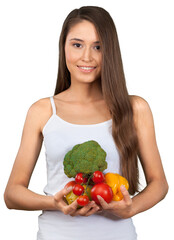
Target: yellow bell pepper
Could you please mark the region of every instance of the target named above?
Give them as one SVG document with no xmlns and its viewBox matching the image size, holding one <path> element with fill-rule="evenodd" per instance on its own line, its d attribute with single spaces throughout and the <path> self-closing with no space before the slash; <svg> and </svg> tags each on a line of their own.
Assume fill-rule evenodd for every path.
<svg viewBox="0 0 174 240">
<path fill-rule="evenodd" d="M 111 188 L 113 192 L 113 199 L 111 200 L 115 201 L 119 201 L 123 199 L 123 196 L 121 192 L 120 187 L 122 185 L 124 185 L 127 190 L 129 189 L 129 184 L 127 180 L 127 179 L 120 175 L 116 173 L 106 173 L 105 176 L 105 180 L 106 184 L 108 184 Z"/>
</svg>

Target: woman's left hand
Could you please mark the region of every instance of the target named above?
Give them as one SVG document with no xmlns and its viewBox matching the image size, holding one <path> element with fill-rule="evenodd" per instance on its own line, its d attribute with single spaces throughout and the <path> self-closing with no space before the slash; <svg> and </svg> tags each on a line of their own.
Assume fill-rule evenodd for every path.
<svg viewBox="0 0 174 240">
<path fill-rule="evenodd" d="M 122 185 L 120 188 L 121 191 L 123 195 L 123 199 L 120 201 L 112 201 L 109 203 L 108 203 L 100 196 L 99 195 L 97 196 L 100 203 L 102 209 L 108 211 L 121 218 L 128 218 L 133 216 L 132 211 L 132 200 L 128 192 L 124 186 Z"/>
</svg>

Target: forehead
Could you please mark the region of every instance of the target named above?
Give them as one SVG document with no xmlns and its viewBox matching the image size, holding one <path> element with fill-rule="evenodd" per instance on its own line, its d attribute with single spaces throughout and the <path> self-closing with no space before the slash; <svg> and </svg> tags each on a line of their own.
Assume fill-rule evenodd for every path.
<svg viewBox="0 0 174 240">
<path fill-rule="evenodd" d="M 67 38 L 69 40 L 73 38 L 83 39 L 81 40 L 89 42 L 93 41 L 91 42 L 99 41 L 99 38 L 94 25 L 91 22 L 84 20 L 82 22 L 78 23 L 71 28 L 68 33 Z"/>
</svg>

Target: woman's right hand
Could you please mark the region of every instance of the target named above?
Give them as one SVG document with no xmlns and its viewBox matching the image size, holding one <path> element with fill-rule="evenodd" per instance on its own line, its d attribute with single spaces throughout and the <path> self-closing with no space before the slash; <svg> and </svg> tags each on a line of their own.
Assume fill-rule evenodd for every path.
<svg viewBox="0 0 174 240">
<path fill-rule="evenodd" d="M 68 187 L 70 188 L 65 188 L 61 190 L 54 195 L 54 202 L 56 209 L 60 210 L 61 211 L 66 215 L 76 216 L 78 215 L 85 216 L 89 216 L 97 212 L 102 209 L 93 201 L 91 201 L 85 206 L 80 209 L 77 209 L 78 206 L 77 199 L 72 203 L 70 205 L 66 204 L 64 200 L 64 196 L 68 194 L 68 193 L 72 191 L 72 187 Z"/>
</svg>

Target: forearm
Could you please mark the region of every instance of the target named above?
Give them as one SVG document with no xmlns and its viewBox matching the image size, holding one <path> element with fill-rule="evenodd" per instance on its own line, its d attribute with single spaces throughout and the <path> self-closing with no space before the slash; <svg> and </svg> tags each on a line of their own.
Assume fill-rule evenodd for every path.
<svg viewBox="0 0 174 240">
<path fill-rule="evenodd" d="M 10 187 L 9 191 L 8 189 L 4 196 L 5 202 L 7 206 L 9 209 L 28 210 L 56 210 L 54 203 L 54 197 L 52 196 L 47 196 L 38 194 L 33 192 L 25 187 L 21 185 L 17 185 Z"/>
<path fill-rule="evenodd" d="M 147 210 L 151 208 L 164 198 L 167 193 L 168 189 L 168 187 L 167 183 L 162 183 L 158 181 L 153 181 L 149 183 L 145 189 L 134 197 L 132 199 L 132 216 L 133 216 L 139 213 Z"/>
</svg>

